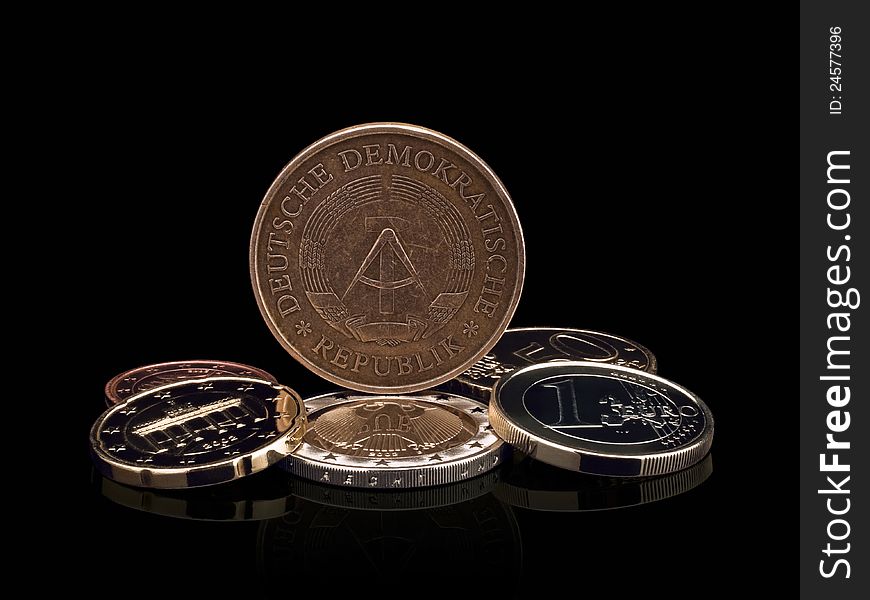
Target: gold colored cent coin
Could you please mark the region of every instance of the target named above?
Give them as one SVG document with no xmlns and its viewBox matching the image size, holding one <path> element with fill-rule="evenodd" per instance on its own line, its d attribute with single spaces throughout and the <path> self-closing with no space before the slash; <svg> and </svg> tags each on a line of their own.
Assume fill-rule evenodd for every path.
<svg viewBox="0 0 870 600">
<path fill-rule="evenodd" d="M 110 408 L 96 421 L 91 430 L 91 455 L 97 468 L 103 476 L 122 484 L 146 488 L 175 489 L 199 487 L 228 482 L 263 470 L 288 455 L 298 447 L 306 430 L 306 410 L 299 395 L 291 389 L 268 381 L 239 377 L 211 377 L 179 381 L 144 391 Z"/>
<path fill-rule="evenodd" d="M 425 389 L 453 378 L 482 358 L 494 345 L 509 323 L 520 296 L 524 274 L 524 246 L 520 225 L 507 191 L 486 164 L 467 148 L 440 133 L 412 125 L 377 123 L 353 127 L 331 134 L 308 147 L 284 168 L 265 196 L 255 222 L 250 249 L 250 270 L 256 298 L 265 321 L 284 348 L 311 371 L 343 387 L 374 393 L 403 393 Z"/>
</svg>

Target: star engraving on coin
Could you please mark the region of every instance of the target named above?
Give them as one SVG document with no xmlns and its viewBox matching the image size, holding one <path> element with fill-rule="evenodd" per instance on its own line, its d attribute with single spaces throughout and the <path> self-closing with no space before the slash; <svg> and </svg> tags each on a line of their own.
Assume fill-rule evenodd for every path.
<svg viewBox="0 0 870 600">
<path fill-rule="evenodd" d="M 518 370 L 499 380 L 489 407 L 489 416 L 497 433 L 527 454 L 558 467 L 599 475 L 622 476 L 642 476 L 664 474 L 688 467 L 702 459 L 709 449 L 713 438 L 713 417 L 706 405 L 695 395 L 678 385 L 655 375 L 620 366 L 586 362 L 564 361 L 538 364 Z"/>
<path fill-rule="evenodd" d="M 288 388 L 262 380 L 233 377 L 218 377 L 176 382 L 129 398 L 126 403 L 109 409 L 98 419 L 91 431 L 91 449 L 95 464 L 105 476 L 121 483 L 151 488 L 181 488 L 215 484 L 234 479 L 262 469 L 290 453 L 300 442 L 305 430 L 305 413 L 301 398 Z"/>
<path fill-rule="evenodd" d="M 463 334 L 470 338 L 478 334 L 479 326 L 472 320 L 471 320 L 463 324 Z"/>
</svg>

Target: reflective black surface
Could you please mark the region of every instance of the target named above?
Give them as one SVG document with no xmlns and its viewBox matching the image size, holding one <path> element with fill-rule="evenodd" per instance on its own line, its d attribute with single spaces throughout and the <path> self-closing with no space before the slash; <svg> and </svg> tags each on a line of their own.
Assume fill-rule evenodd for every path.
<svg viewBox="0 0 870 600">
<path fill-rule="evenodd" d="M 712 455 L 691 469 L 663 477 L 631 479 L 604 478 L 567 472 L 518 455 L 512 463 L 482 476 L 447 486 L 399 491 L 366 490 L 316 484 L 274 468 L 222 486 L 188 490 L 143 490 L 119 484 L 92 472 L 92 500 L 107 522 L 124 523 L 124 535 L 138 539 L 133 555 L 159 551 L 159 541 L 183 540 L 195 535 L 200 543 L 221 539 L 234 540 L 221 542 L 211 563 L 197 551 L 188 556 L 187 566 L 197 570 L 227 559 L 235 565 L 255 566 L 256 574 L 245 574 L 251 592 L 280 595 L 287 588 L 287 578 L 298 571 L 309 582 L 325 582 L 330 592 L 366 597 L 376 596 L 381 581 L 393 587 L 413 588 L 424 584 L 428 594 L 449 595 L 459 586 L 485 586 L 490 593 L 513 598 L 524 583 L 537 577 L 537 572 L 527 570 L 526 559 L 535 570 L 538 556 L 527 557 L 526 535 L 536 537 L 534 514 L 542 512 L 576 513 L 572 518 L 593 532 L 598 522 L 618 523 L 620 513 L 629 521 L 644 515 L 617 510 L 675 498 L 704 483 L 712 472 Z M 581 546 L 599 542 L 591 538 Z"/>
<path fill-rule="evenodd" d="M 398 589 L 425 588 L 426 592 L 436 596 L 455 594 L 458 587 L 486 585 L 491 593 L 511 594 L 522 573 L 522 548 L 519 530 L 512 509 L 489 493 L 479 497 L 444 506 L 406 510 L 385 510 L 349 508 L 297 498 L 286 515 L 262 523 L 259 528 L 256 547 L 258 572 L 263 582 L 271 582 L 273 591 L 280 591 L 280 579 L 289 572 L 301 570 L 310 580 L 328 582 L 329 591 L 358 596 Z M 487 574 L 495 571 L 505 573 L 502 577 L 492 578 Z"/>
</svg>

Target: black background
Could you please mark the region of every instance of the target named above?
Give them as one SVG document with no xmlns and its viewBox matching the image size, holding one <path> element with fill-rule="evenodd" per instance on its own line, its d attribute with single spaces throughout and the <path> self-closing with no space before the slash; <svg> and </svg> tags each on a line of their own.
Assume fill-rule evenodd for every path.
<svg viewBox="0 0 870 600">
<path fill-rule="evenodd" d="M 83 111 L 76 115 L 76 135 L 85 136 L 98 150 L 79 157 L 81 271 L 76 295 L 89 309 L 75 324 L 99 352 L 70 358 L 84 362 L 70 468 L 85 527 L 75 538 L 75 549 L 125 567 L 100 569 L 101 586 L 127 586 L 144 571 L 168 565 L 188 573 L 227 571 L 255 573 L 255 525 L 193 523 L 161 518 L 114 505 L 93 490 L 85 440 L 90 424 L 104 410 L 102 385 L 116 373 L 146 363 L 202 357 L 244 362 L 263 368 L 305 395 L 331 389 L 294 362 L 271 336 L 257 309 L 247 270 L 249 235 L 262 196 L 281 167 L 309 143 L 341 127 L 378 120 L 409 122 L 441 131 L 471 148 L 493 168 L 511 193 L 524 231 L 527 254 L 525 289 L 512 324 L 594 328 L 634 338 L 656 353 L 660 373 L 699 394 L 716 417 L 713 475 L 700 487 L 673 499 L 619 511 L 563 514 L 515 510 L 523 541 L 522 591 L 568 578 L 576 584 L 586 577 L 618 587 L 620 596 L 657 589 L 742 591 L 748 580 L 776 586 L 767 553 L 790 553 L 794 538 L 786 526 L 793 489 L 791 462 L 780 448 L 794 402 L 780 378 L 797 349 L 786 331 L 789 267 L 783 235 L 788 194 L 774 169 L 783 147 L 783 116 L 763 109 L 747 94 L 743 68 L 750 57 L 721 51 L 735 32 L 724 29 L 690 36 L 704 63 L 667 75 L 673 60 L 668 44 L 648 35 L 607 70 L 606 84 L 595 81 L 600 65 L 568 40 L 532 55 L 517 51 L 497 60 L 498 49 L 483 50 L 460 72 L 340 62 L 302 68 L 292 59 L 263 78 L 244 73 L 246 63 L 136 59 L 122 73 L 94 71 L 85 78 Z"/>
</svg>

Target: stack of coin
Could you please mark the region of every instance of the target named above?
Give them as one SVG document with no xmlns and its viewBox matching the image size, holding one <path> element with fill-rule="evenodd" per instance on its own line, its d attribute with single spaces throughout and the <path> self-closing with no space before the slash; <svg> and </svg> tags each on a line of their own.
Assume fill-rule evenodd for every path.
<svg viewBox="0 0 870 600">
<path fill-rule="evenodd" d="M 500 468 L 512 446 L 534 459 L 568 470 L 614 477 L 660 476 L 690 467 L 705 456 L 712 441 L 713 419 L 708 408 L 693 393 L 656 375 L 657 360 L 643 345 L 613 334 L 570 328 L 521 328 L 507 330 L 523 288 L 525 253 L 522 230 L 508 192 L 490 168 L 470 150 L 442 134 L 412 125 L 382 123 L 357 126 L 331 134 L 305 149 L 284 168 L 266 194 L 255 220 L 250 249 L 250 275 L 261 314 L 277 340 L 300 364 L 344 390 L 305 399 L 260 369 L 217 360 L 154 364 L 124 373 L 110 380 L 105 393 L 110 407 L 92 428 L 92 453 L 102 474 L 119 483 L 152 488 L 186 488 L 228 482 L 280 462 L 285 470 L 321 485 L 374 490 L 420 488 L 460 482 Z"/>
<path fill-rule="evenodd" d="M 104 476 L 120 483 L 151 488 L 188 488 L 223 483 L 260 471 L 282 459 L 298 447 L 305 432 L 306 412 L 300 396 L 291 389 L 272 382 L 270 375 L 263 379 L 234 375 L 189 378 L 176 362 L 137 369 L 114 378 L 107 388 L 107 401 L 115 403 L 95 423 L 91 431 L 91 450 L 96 465 Z M 138 377 L 147 372 L 162 383 L 153 387 L 144 382 L 140 391 L 122 400 L 129 386 L 117 387 L 118 382 Z M 214 362 L 215 370 L 222 370 L 222 363 Z M 227 363 L 226 369 L 239 366 Z"/>
</svg>

